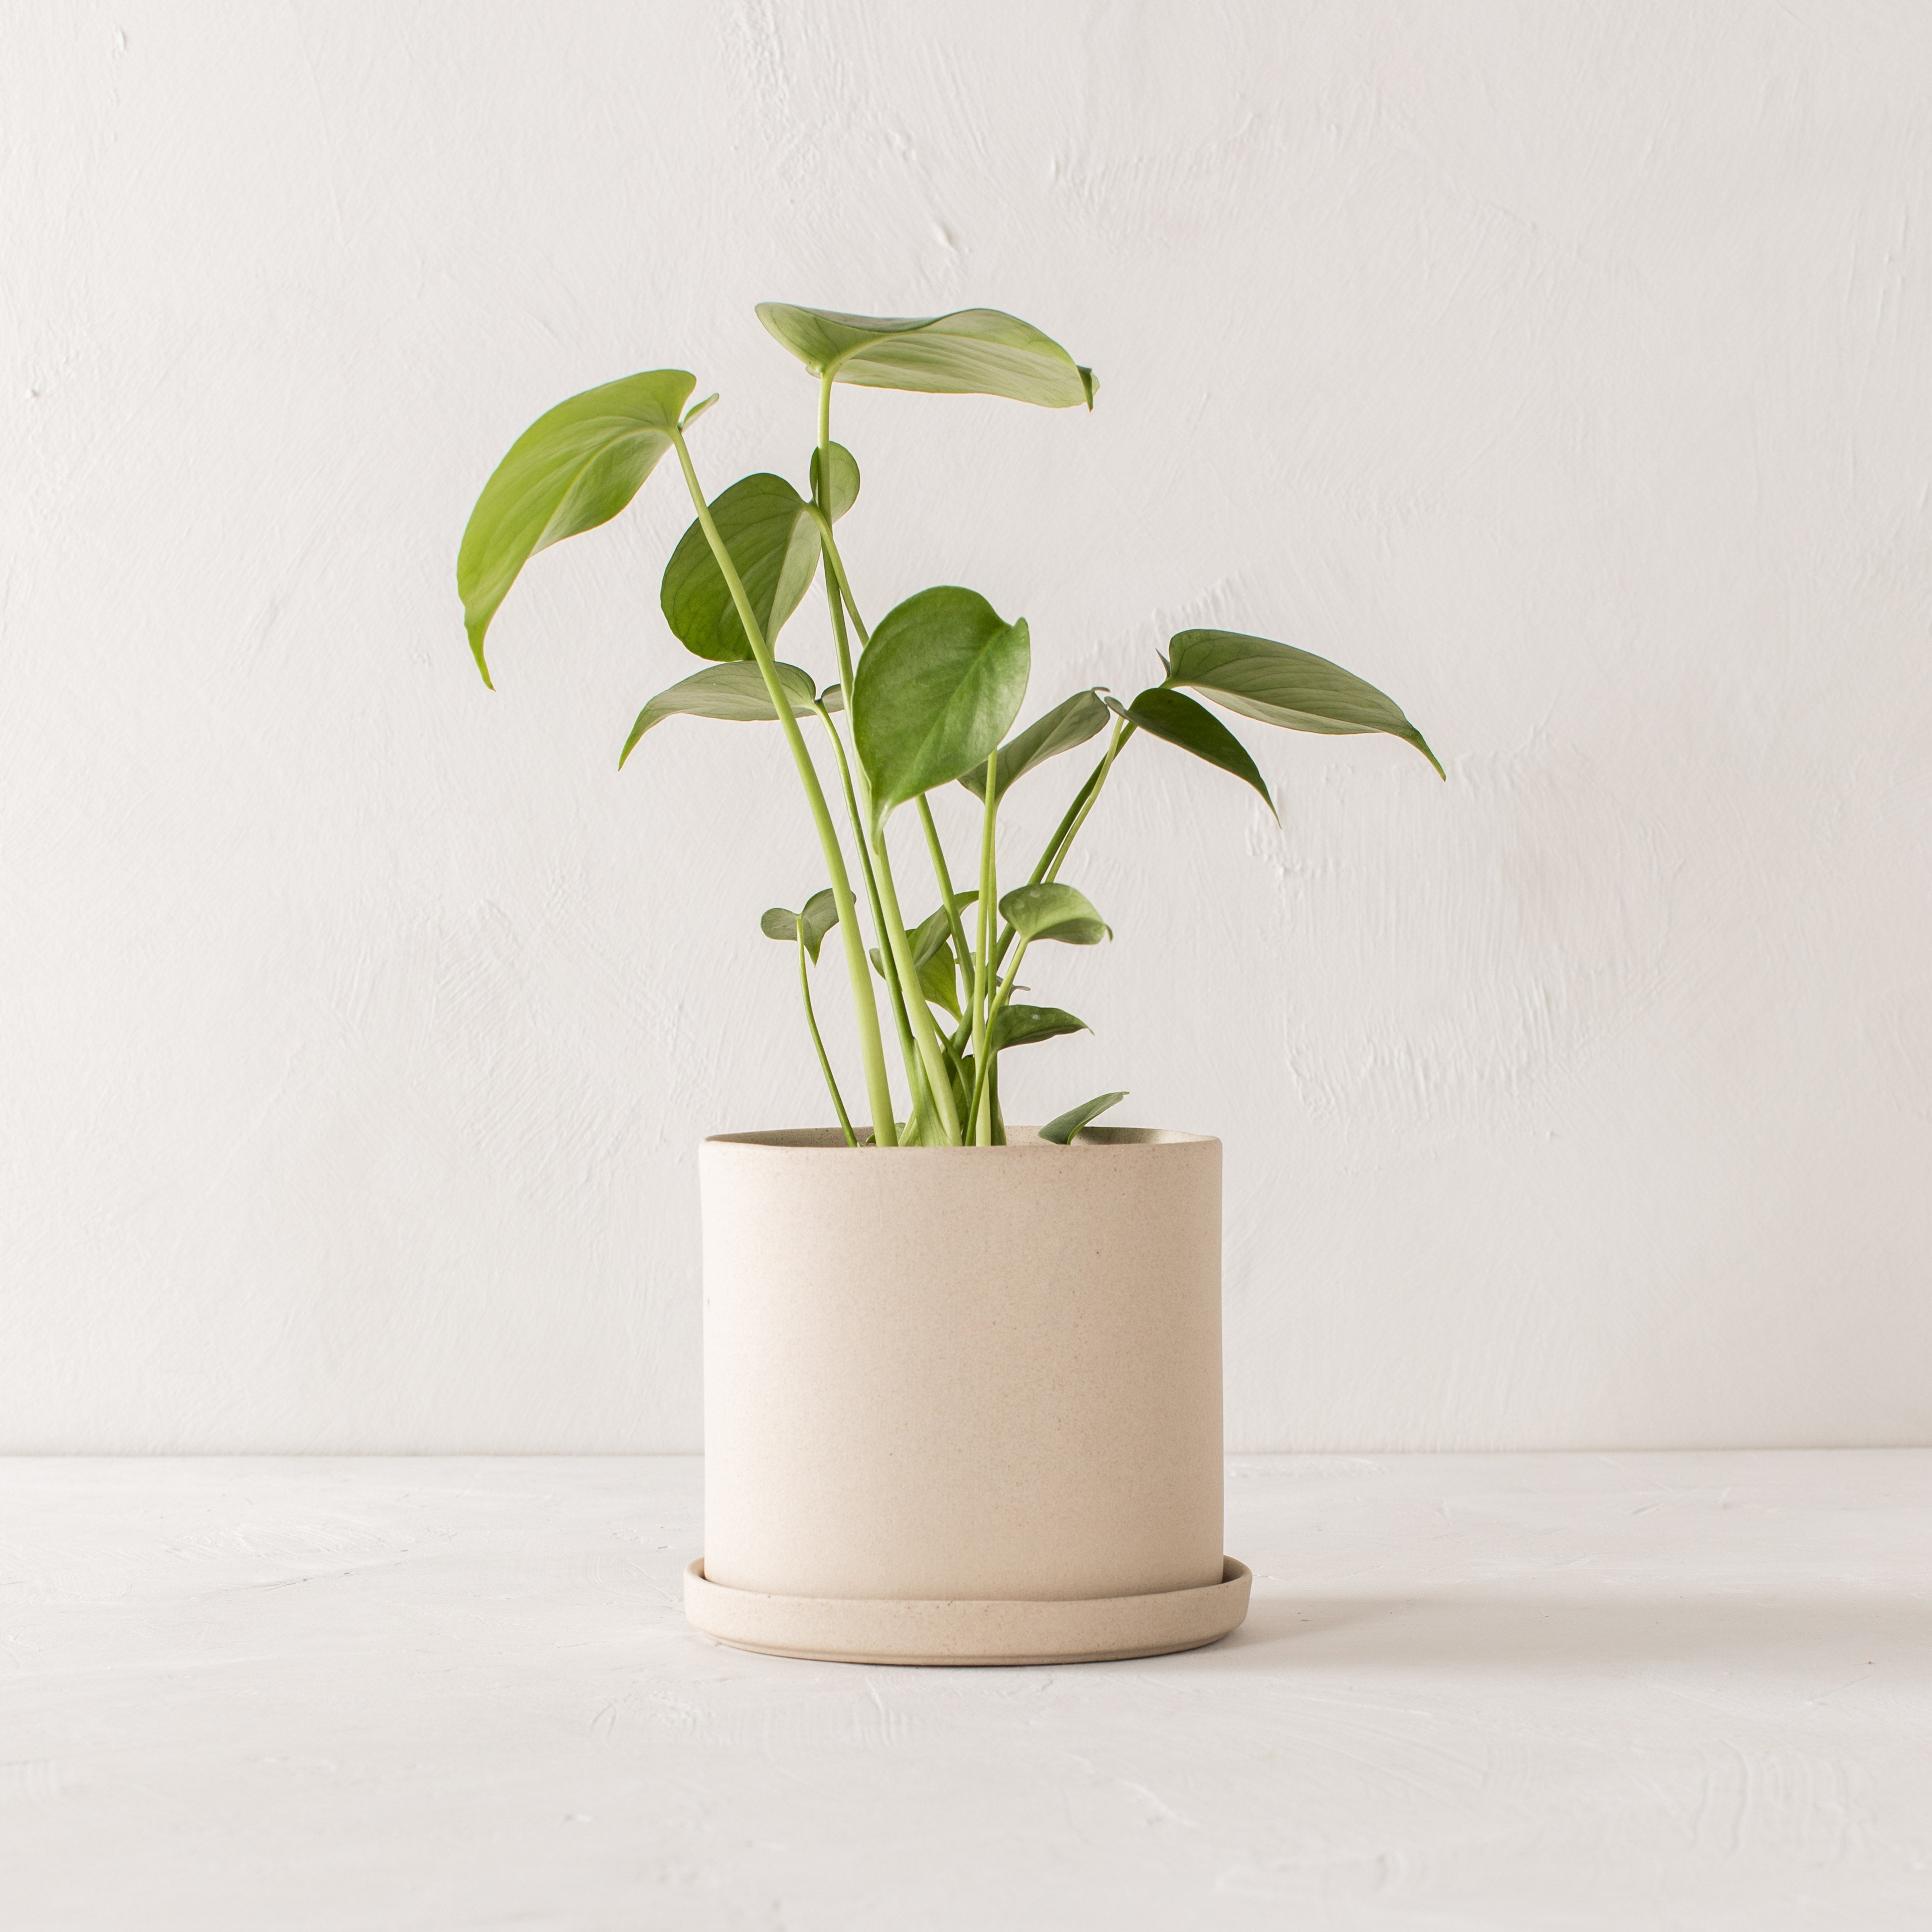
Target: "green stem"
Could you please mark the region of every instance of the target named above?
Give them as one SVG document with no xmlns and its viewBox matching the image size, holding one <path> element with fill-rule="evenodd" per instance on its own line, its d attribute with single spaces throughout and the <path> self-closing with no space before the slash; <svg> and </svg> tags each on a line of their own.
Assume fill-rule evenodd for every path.
<svg viewBox="0 0 1932 1932">
<path fill-rule="evenodd" d="M 998 749 L 988 754 L 985 773 L 978 908 L 979 926 L 971 1010 L 971 1034 L 975 1068 L 975 1088 L 972 1121 L 976 1144 L 990 1144 L 990 1117 L 982 1121 L 978 1102 L 990 1043 L 989 1006 L 995 969 L 992 956 L 997 887 L 995 832 L 998 806 Z"/>
<path fill-rule="evenodd" d="M 806 949 L 802 928 L 799 934 L 798 950 L 800 982 L 806 1016 L 819 1062 L 848 1145 L 856 1147 L 858 1142 L 818 1029 L 810 993 Z"/>
<path fill-rule="evenodd" d="M 944 1057 L 929 1007 L 922 994 L 896 896 L 886 845 L 884 824 L 881 820 L 873 838 L 874 852 L 888 938 L 904 986 L 920 1060 L 923 1062 L 930 1096 L 949 1145 L 962 1144 L 962 1134 Z"/>
<path fill-rule="evenodd" d="M 965 996 L 970 955 L 949 868 L 926 794 L 921 794 L 916 801 L 934 874 L 946 912 L 955 950 L 956 976 L 962 997 Z"/>
<path fill-rule="evenodd" d="M 892 956 L 884 945 L 885 924 L 873 862 L 866 838 L 850 766 L 835 723 L 825 706 L 814 701 L 814 708 L 827 730 L 839 767 L 844 794 L 857 842 L 876 932 L 881 937 L 880 962 L 891 1000 L 900 1051 L 915 1105 L 922 1078 L 904 998 Z"/>
<path fill-rule="evenodd" d="M 1005 1010 L 1030 941 L 1023 939 L 1012 964 L 993 1001 L 986 1019 L 986 1038 L 988 1051 L 984 1057 L 976 1056 L 975 1084 L 972 1106 L 976 1125 L 984 1112 L 988 1138 L 980 1144 L 990 1144 L 990 1069 L 997 1056 L 990 1051 L 993 1030 L 1000 1012 Z"/>
<path fill-rule="evenodd" d="M 896 1132 L 876 1008 L 862 934 L 858 927 L 849 880 L 834 823 L 787 693 L 777 677 L 774 657 L 757 621 L 739 573 L 715 524 L 681 432 L 674 428 L 671 435 L 698 520 L 723 575 L 788 742 L 817 829 L 839 916 L 876 1145 L 896 1145 Z"/>
</svg>

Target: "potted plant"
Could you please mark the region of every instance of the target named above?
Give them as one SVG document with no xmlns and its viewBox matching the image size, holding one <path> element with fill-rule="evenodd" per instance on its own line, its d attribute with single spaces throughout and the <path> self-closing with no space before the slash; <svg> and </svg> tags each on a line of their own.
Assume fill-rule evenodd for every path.
<svg viewBox="0 0 1932 1932">
<path fill-rule="evenodd" d="M 787 1654 L 896 1662 L 998 1663 L 1136 1656 L 1213 1642 L 1245 1614 L 1249 1574 L 1222 1550 L 1220 1143 L 1191 1133 L 1089 1126 L 1124 1094 L 1101 1094 L 1036 1130 L 1006 1126 L 1000 1101 L 1001 1057 L 1083 1028 L 1070 1012 L 1015 997 L 1023 962 L 1112 938 L 1102 914 L 1062 872 L 1124 752 L 1144 737 L 1207 761 L 1272 799 L 1250 752 L 1206 705 L 1300 732 L 1394 734 L 1441 766 L 1397 704 L 1375 688 L 1310 652 L 1246 634 L 1191 628 L 1171 639 L 1160 681 L 1126 703 L 1102 687 L 1075 691 L 1016 732 L 1031 671 L 1028 628 L 968 588 L 921 590 L 867 625 L 836 533 L 860 495 L 860 467 L 830 429 L 836 385 L 1000 397 L 1049 408 L 1093 406 L 1094 376 L 1030 324 L 991 309 L 887 320 L 768 303 L 759 317 L 816 380 L 818 418 L 806 490 L 761 472 L 711 495 L 700 483 L 687 434 L 716 399 L 676 369 L 635 374 L 567 400 L 520 436 L 484 486 L 463 538 L 457 570 L 470 644 L 486 685 L 488 627 L 531 556 L 618 514 L 665 455 L 675 455 L 695 517 L 665 566 L 659 601 L 670 632 L 706 665 L 648 700 L 622 746 L 620 766 L 660 722 L 678 716 L 778 725 L 794 763 L 830 883 L 760 922 L 795 954 L 804 1021 L 838 1126 L 719 1135 L 703 1145 L 706 1546 L 686 1581 L 692 1621 L 726 1642 Z M 1106 731 L 1105 746 L 1018 884 L 998 841 L 1000 803 L 1021 780 Z M 861 1063 L 849 1101 L 817 1027 L 812 978 L 828 940 L 842 956 Z M 778 657 L 777 640 L 818 578 L 824 586 L 830 651 L 824 678 Z M 978 801 L 976 850 L 949 856 L 928 796 L 957 782 Z M 887 830 L 898 812 L 916 818 L 930 886 L 908 907 Z"/>
</svg>

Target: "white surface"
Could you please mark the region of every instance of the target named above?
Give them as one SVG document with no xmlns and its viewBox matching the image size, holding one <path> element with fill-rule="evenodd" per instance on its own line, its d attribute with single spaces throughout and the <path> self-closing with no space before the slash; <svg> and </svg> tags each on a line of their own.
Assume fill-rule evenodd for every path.
<svg viewBox="0 0 1932 1932">
<path fill-rule="evenodd" d="M 0 1679 L 0 1916 L 11 1932 L 346 1932 L 787 1927 L 793 1932 L 1215 1927 L 1606 1932 L 1919 1932 L 1932 1910 L 1932 1452 L 1238 1461 L 1231 1469 L 1228 1544 L 1257 1571 L 1252 1616 L 1223 1646 L 1168 1659 L 1051 1670 L 922 1671 L 792 1663 L 718 1648 L 682 1622 L 678 1573 L 698 1539 L 694 1461 L 25 1462 L 0 1468 L 0 1601 L 8 1667 Z"/>
<path fill-rule="evenodd" d="M 988 302 L 1037 320 L 1102 373 L 1095 415 L 848 392 L 836 421 L 866 476 L 846 544 L 867 608 L 950 580 L 1032 621 L 1037 710 L 1086 681 L 1137 690 L 1172 629 L 1205 621 L 1280 635 L 1336 657 L 1396 694 L 1444 754 L 1447 787 L 1401 746 L 1246 732 L 1282 802 L 1280 831 L 1233 781 L 1137 743 L 1073 870 L 1120 936 L 1038 981 L 1095 1028 L 1012 1069 L 1015 1119 L 1127 1088 L 1123 1120 L 1217 1132 L 1227 1143 L 1230 1442 L 1248 1448 L 1932 1440 L 1932 1028 L 1923 968 L 1932 937 L 1932 10 L 1912 0 L 1058 6 L 819 1 L 274 5 L 14 0 L 1 77 L 4 705 L 0 705 L 0 1444 L 29 1448 L 695 1448 L 699 1440 L 694 1148 L 700 1134 L 824 1118 L 786 958 L 754 922 L 822 881 L 776 742 L 750 729 L 674 722 L 620 778 L 615 754 L 641 700 L 689 668 L 656 610 L 657 575 L 688 513 L 665 476 L 621 524 L 538 558 L 494 633 L 494 698 L 470 668 L 452 576 L 472 498 L 515 434 L 560 397 L 638 368 L 678 363 L 724 392 L 696 441 L 712 483 L 804 458 L 811 387 L 752 317 L 766 296 L 903 314 Z M 1070 760 L 1013 805 L 1030 856 L 1078 773 Z M 788 656 L 828 664 L 816 599 L 784 635 Z M 834 1040 L 848 1034 L 835 971 L 820 980 Z"/>
</svg>

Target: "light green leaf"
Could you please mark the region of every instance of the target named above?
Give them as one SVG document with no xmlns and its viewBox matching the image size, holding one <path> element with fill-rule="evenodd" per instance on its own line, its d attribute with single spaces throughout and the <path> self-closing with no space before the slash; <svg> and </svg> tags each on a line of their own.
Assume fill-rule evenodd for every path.
<svg viewBox="0 0 1932 1932">
<path fill-rule="evenodd" d="M 712 666 L 682 681 L 652 698 L 639 713 L 620 758 L 620 769 L 644 735 L 668 716 L 683 715 L 729 722 L 776 722 L 778 716 L 757 664 L 742 662 Z M 813 700 L 813 680 L 797 667 L 781 663 L 776 666 L 778 681 L 797 714 L 809 712 Z"/>
<path fill-rule="evenodd" d="M 1038 1130 L 1040 1139 L 1060 1144 L 1068 1144 L 1093 1119 L 1128 1096 L 1125 1090 L 1101 1095 L 1060 1114 Z"/>
<path fill-rule="evenodd" d="M 1388 695 L 1328 660 L 1270 640 L 1223 631 L 1200 629 L 1178 633 L 1170 640 L 1167 685 L 1197 689 L 1225 708 L 1274 725 L 1322 734 L 1387 734 L 1413 745 L 1443 776 L 1442 768 L 1422 735 Z"/>
<path fill-rule="evenodd" d="M 725 490 L 710 506 L 713 520 L 746 590 L 754 617 L 769 645 L 796 608 L 816 575 L 820 552 L 818 529 L 803 498 L 782 477 L 762 472 L 742 478 Z M 660 603 L 672 632 L 695 655 L 722 662 L 749 658 L 752 652 L 728 584 L 700 525 L 694 519 L 680 541 L 664 572 Z"/>
<path fill-rule="evenodd" d="M 986 758 L 1009 729 L 1024 698 L 1030 668 L 1030 642 L 1024 620 L 1005 624 L 984 598 L 967 589 L 943 586 L 916 593 L 881 619 L 858 665 L 854 682 L 854 741 L 872 785 L 875 814 L 879 821 L 894 806 L 952 779 Z"/>
<path fill-rule="evenodd" d="M 1076 945 L 1092 945 L 1113 935 L 1092 904 L 1074 887 L 1057 883 L 1024 885 L 1007 893 L 999 901 L 1001 914 L 1026 940 L 1050 940 Z"/>
<path fill-rule="evenodd" d="M 826 687 L 819 695 L 818 703 L 825 710 L 830 712 L 842 711 L 844 708 L 844 695 L 842 685 L 836 682 Z"/>
<path fill-rule="evenodd" d="M 960 1017 L 953 956 L 950 944 L 944 941 L 925 958 L 915 963 L 922 992 L 929 1004 L 940 1006 L 956 1022 Z"/>
<path fill-rule="evenodd" d="M 814 374 L 854 385 L 929 393 L 982 394 L 1051 407 L 1091 406 L 1098 386 L 1091 370 L 1076 364 L 1065 349 L 1028 323 L 994 309 L 968 309 L 932 318 L 896 318 L 859 316 L 766 302 L 756 312 L 768 331 Z"/>
<path fill-rule="evenodd" d="M 1090 740 L 1106 724 L 1108 708 L 1093 689 L 1076 693 L 1022 731 L 1000 750 L 996 779 L 998 794 L 1003 798 L 1018 778 L 1048 759 Z M 961 775 L 959 782 L 976 797 L 985 799 L 984 761 Z"/>
<path fill-rule="evenodd" d="M 484 640 L 490 622 L 529 558 L 553 543 L 606 523 L 627 506 L 670 444 L 680 411 L 695 384 L 688 372 L 668 370 L 640 374 L 583 392 L 548 412 L 519 437 L 490 478 L 472 512 L 460 546 L 456 574 L 470 646 L 486 685 L 490 683 Z"/>
<path fill-rule="evenodd" d="M 770 908 L 760 917 L 760 931 L 769 938 L 794 944 L 802 938 L 812 962 L 817 964 L 824 935 L 838 923 L 838 914 L 832 893 L 828 887 L 812 896 L 800 914 L 783 908 Z"/>
<path fill-rule="evenodd" d="M 1274 813 L 1272 800 L 1257 767 L 1243 745 L 1204 706 L 1179 692 L 1156 686 L 1142 692 L 1128 707 L 1109 700 L 1111 707 L 1136 726 L 1237 776 L 1254 788 Z"/>
<path fill-rule="evenodd" d="M 1001 1010 L 993 1025 L 991 1044 L 994 1052 L 1076 1031 L 1088 1030 L 1085 1023 L 1061 1010 L 1012 1004 Z"/>
<path fill-rule="evenodd" d="M 830 445 L 830 489 L 825 504 L 831 519 L 835 523 L 843 517 L 856 500 L 861 487 L 859 466 L 850 452 L 835 442 Z M 815 501 L 818 495 L 820 466 L 820 451 L 814 447 L 811 457 L 810 480 Z"/>
<path fill-rule="evenodd" d="M 839 922 L 836 902 L 830 887 L 818 891 L 806 902 L 800 916 L 808 952 L 815 964 L 824 937 Z"/>
</svg>

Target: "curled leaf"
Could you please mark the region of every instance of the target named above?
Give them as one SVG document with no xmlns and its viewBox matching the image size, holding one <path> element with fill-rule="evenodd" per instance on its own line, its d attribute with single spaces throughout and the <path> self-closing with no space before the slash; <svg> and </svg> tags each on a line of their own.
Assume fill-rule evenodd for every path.
<svg viewBox="0 0 1932 1932">
<path fill-rule="evenodd" d="M 670 445 L 680 410 L 695 385 L 689 372 L 668 369 L 640 374 L 582 392 L 544 414 L 518 439 L 491 476 L 473 508 L 460 545 L 456 574 L 470 646 L 486 686 L 490 682 L 484 648 L 488 626 L 529 558 L 550 544 L 609 521 L 626 506 Z"/>
<path fill-rule="evenodd" d="M 991 1045 L 994 1052 L 1076 1031 L 1089 1030 L 1083 1022 L 1062 1010 L 1011 1004 L 1000 1010 L 992 1026 Z"/>
<path fill-rule="evenodd" d="M 1090 689 L 1076 693 L 1019 733 L 1000 748 L 995 781 L 998 795 L 1003 797 L 1019 777 L 1044 761 L 1093 737 L 1106 724 L 1109 712 L 1096 692 Z M 984 801 L 986 776 L 983 762 L 960 775 L 960 784 Z"/>
<path fill-rule="evenodd" d="M 740 662 L 710 666 L 656 695 L 640 712 L 620 754 L 620 768 L 645 734 L 670 716 L 685 715 L 727 722 L 777 722 L 778 713 L 757 664 Z M 813 683 L 808 674 L 794 666 L 781 663 L 775 667 L 780 685 L 792 703 L 795 715 L 809 712 L 813 702 Z"/>
<path fill-rule="evenodd" d="M 1245 746 L 1202 705 L 1179 692 L 1162 686 L 1145 690 L 1128 706 L 1108 699 L 1109 707 L 1138 728 L 1242 778 L 1260 794 L 1273 814 L 1275 809 L 1264 782 Z"/>
<path fill-rule="evenodd" d="M 1328 660 L 1270 640 L 1218 630 L 1196 629 L 1178 633 L 1170 640 L 1166 684 L 1197 689 L 1228 710 L 1284 728 L 1326 734 L 1382 733 L 1401 739 L 1420 752 L 1442 776 L 1443 768 L 1421 734 L 1387 694 Z"/>
<path fill-rule="evenodd" d="M 861 487 L 859 466 L 850 452 L 835 442 L 829 446 L 831 460 L 829 470 L 830 487 L 824 500 L 828 514 L 835 524 L 844 516 L 856 500 Z M 810 481 L 815 501 L 820 497 L 820 452 L 814 447 L 810 460 Z"/>
<path fill-rule="evenodd" d="M 774 474 L 762 472 L 742 478 L 722 493 L 709 506 L 715 526 L 742 583 L 760 630 L 770 645 L 810 587 L 819 565 L 820 539 L 808 506 L 790 483 Z M 686 647 L 700 657 L 727 662 L 749 658 L 752 650 L 728 583 L 701 524 L 694 519 L 680 539 L 663 574 L 659 602 L 668 624 Z"/>
<path fill-rule="evenodd" d="M 1094 1119 L 1128 1096 L 1125 1090 L 1101 1095 L 1064 1113 L 1039 1130 L 1039 1138 L 1059 1144 L 1068 1144 Z"/>
</svg>

